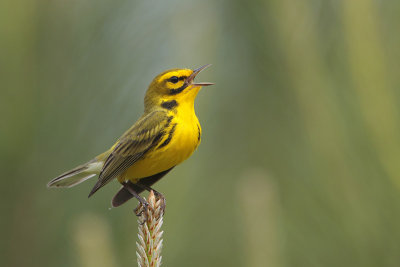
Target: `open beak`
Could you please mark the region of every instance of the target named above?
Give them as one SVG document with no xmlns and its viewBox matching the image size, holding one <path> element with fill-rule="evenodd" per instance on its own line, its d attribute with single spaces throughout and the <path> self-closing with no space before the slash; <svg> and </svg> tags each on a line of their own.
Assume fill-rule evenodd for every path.
<svg viewBox="0 0 400 267">
<path fill-rule="evenodd" d="M 194 83 L 194 78 L 203 70 L 212 65 L 210 64 L 208 64 L 192 71 L 194 72 L 187 78 L 186 82 L 189 84 L 196 86 L 207 86 L 214 85 L 214 83 L 206 82 L 204 82 Z"/>
</svg>

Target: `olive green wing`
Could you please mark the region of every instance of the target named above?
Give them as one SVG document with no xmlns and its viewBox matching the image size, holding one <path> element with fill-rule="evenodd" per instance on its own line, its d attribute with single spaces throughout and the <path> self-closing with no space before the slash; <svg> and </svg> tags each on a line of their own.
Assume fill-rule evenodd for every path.
<svg viewBox="0 0 400 267">
<path fill-rule="evenodd" d="M 142 117 L 126 132 L 122 136 L 115 145 L 113 150 L 105 161 L 97 182 L 94 186 L 89 195 L 89 197 L 95 193 L 99 189 L 125 171 L 136 162 L 144 157 L 148 151 L 157 146 L 160 141 L 165 134 L 168 127 L 172 119 L 163 111 L 155 111 Z"/>
</svg>

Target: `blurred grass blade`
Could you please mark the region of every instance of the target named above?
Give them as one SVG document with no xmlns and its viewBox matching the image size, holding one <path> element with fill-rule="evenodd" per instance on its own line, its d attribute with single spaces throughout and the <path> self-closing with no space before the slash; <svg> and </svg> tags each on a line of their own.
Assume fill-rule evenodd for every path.
<svg viewBox="0 0 400 267">
<path fill-rule="evenodd" d="M 361 112 L 368 130 L 371 134 L 371 138 L 383 166 L 394 183 L 400 187 L 400 132 L 398 103 L 396 101 L 396 97 L 388 79 L 386 67 L 387 63 L 383 52 L 382 37 L 379 31 L 379 22 L 381 19 L 377 11 L 377 2 L 370 0 L 351 0 L 353 1 L 342 0 L 343 16 L 343 22 L 346 38 L 348 50 L 350 72 L 351 76 L 361 109 Z"/>
<path fill-rule="evenodd" d="M 279 206 L 277 193 L 275 185 L 262 170 L 248 170 L 238 182 L 236 192 L 240 210 L 239 216 L 243 223 L 243 227 L 241 227 L 242 233 L 244 239 L 242 243 L 242 249 L 245 256 L 245 264 L 242 266 L 253 267 L 261 267 L 265 266 L 274 267 L 282 266 L 280 256 L 282 247 L 279 224 Z"/>
</svg>

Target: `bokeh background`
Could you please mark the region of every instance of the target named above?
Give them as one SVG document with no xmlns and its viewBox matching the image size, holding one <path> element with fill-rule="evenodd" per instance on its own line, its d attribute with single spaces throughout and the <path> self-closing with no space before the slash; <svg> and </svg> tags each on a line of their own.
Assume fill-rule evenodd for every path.
<svg viewBox="0 0 400 267">
<path fill-rule="evenodd" d="M 217 85 L 201 90 L 196 103 L 196 111 L 203 127 L 202 144 L 193 156 L 154 186 L 167 197 L 164 232 L 163 266 L 266 266 L 270 267 L 303 266 L 400 266 L 400 33 L 400 1 L 356 0 L 269 0 L 194 1 L 130 0 L 111 1 L 101 0 L 3 0 L 0 4 L 0 128 L 1 199 L 0 242 L 0 266 L 136 266 L 135 244 L 137 231 L 136 217 L 132 213 L 136 200 L 116 209 L 110 209 L 110 199 L 120 186 L 115 181 L 87 200 L 94 179 L 70 190 L 48 190 L 45 185 L 50 179 L 104 151 L 141 115 L 145 91 L 152 78 L 163 70 L 176 67 L 194 68 L 210 63 L 214 65 L 199 76 L 198 81 L 212 81 Z"/>
</svg>

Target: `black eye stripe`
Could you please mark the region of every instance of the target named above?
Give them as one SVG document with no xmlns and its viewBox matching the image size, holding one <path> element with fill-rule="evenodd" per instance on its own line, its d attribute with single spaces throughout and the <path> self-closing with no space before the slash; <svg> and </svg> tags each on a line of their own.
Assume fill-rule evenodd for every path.
<svg viewBox="0 0 400 267">
<path fill-rule="evenodd" d="M 167 80 L 172 83 L 177 83 L 179 81 L 184 81 L 187 77 L 188 76 L 183 76 L 177 77 L 178 76 L 173 76 Z"/>
</svg>

